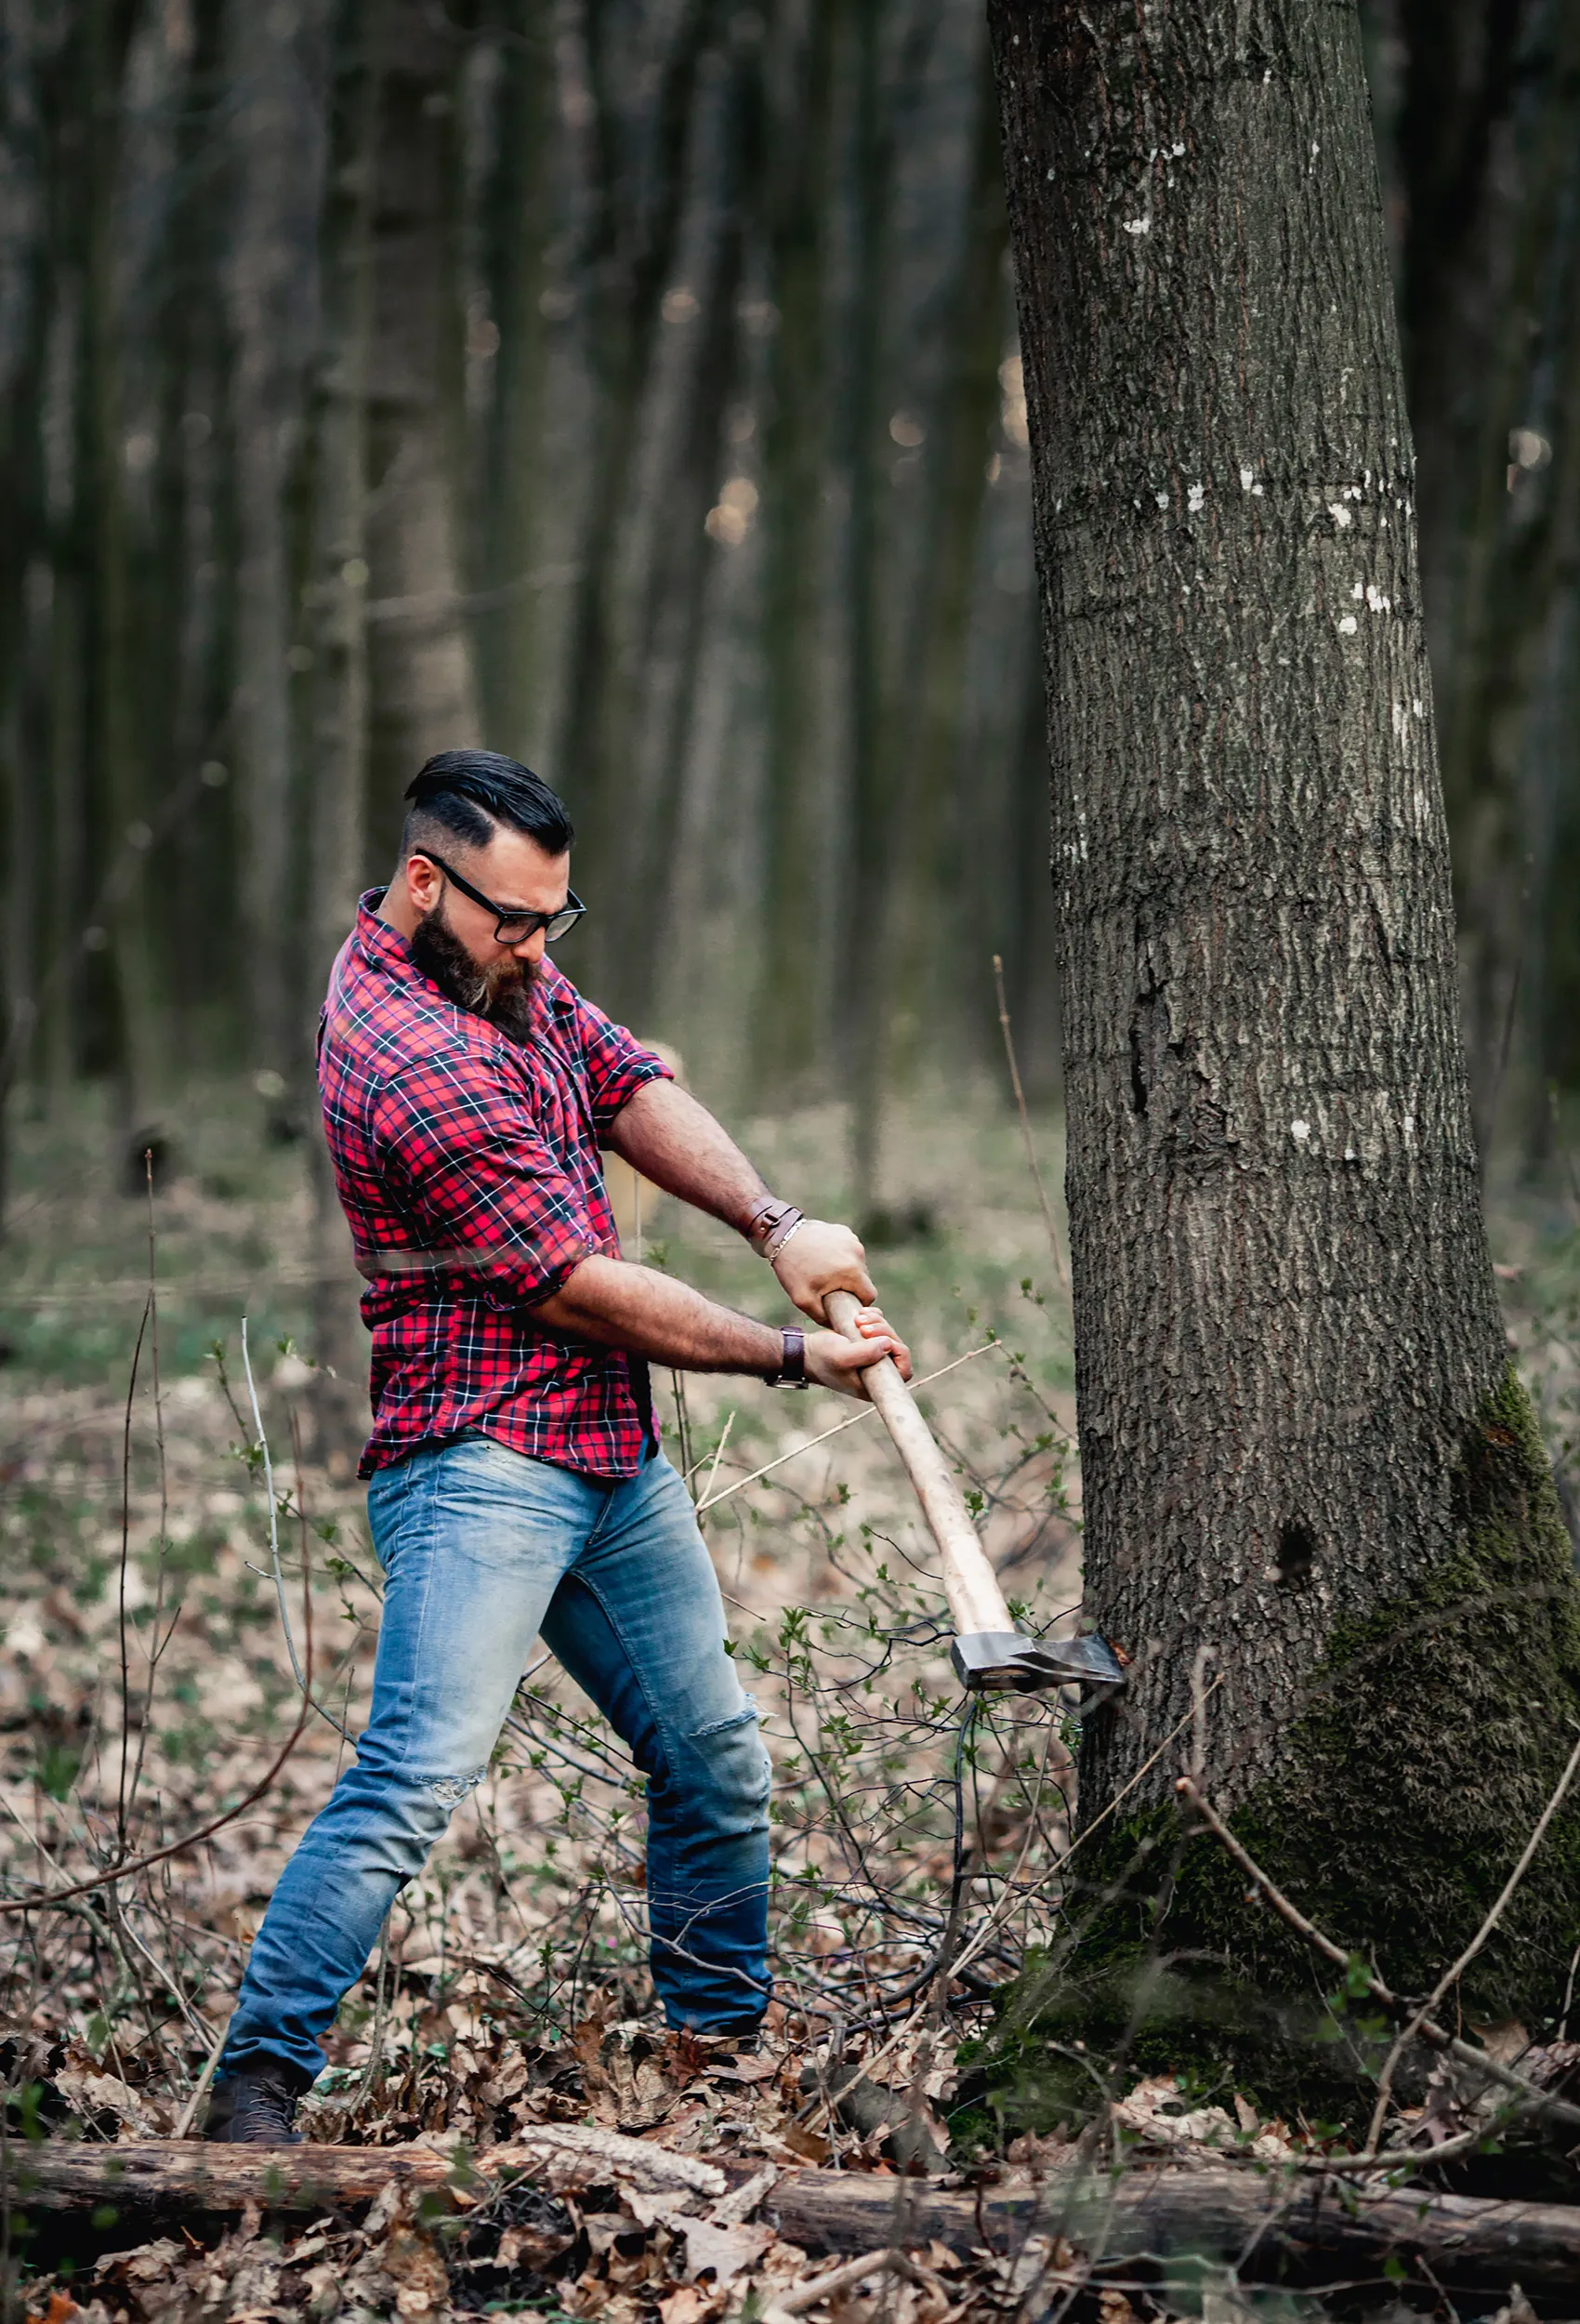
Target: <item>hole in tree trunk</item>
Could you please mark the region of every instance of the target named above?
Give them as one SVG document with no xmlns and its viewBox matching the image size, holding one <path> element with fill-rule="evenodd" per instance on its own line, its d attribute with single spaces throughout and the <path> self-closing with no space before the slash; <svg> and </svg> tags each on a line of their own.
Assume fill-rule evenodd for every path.
<svg viewBox="0 0 1580 2324">
<path fill-rule="evenodd" d="M 1285 1522 L 1280 1528 L 1276 1554 L 1277 1576 L 1281 1587 L 1300 1588 L 1310 1581 L 1316 1552 L 1316 1543 L 1309 1529 L 1297 1520 Z"/>
<path fill-rule="evenodd" d="M 1133 1109 L 1138 1116 L 1144 1116 L 1147 1111 L 1148 1094 L 1143 1070 L 1142 1048 L 1139 1020 L 1139 1009 L 1132 1018 L 1129 1032 L 1130 1075 Z"/>
</svg>

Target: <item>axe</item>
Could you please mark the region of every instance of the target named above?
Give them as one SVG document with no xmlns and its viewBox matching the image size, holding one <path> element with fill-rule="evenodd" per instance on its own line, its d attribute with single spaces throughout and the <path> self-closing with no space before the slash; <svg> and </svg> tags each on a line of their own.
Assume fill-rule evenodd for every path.
<svg viewBox="0 0 1580 2324">
<path fill-rule="evenodd" d="M 956 1675 L 968 1691 L 1007 1690 L 1025 1692 L 1080 1683 L 1106 1691 L 1125 1684 L 1125 1672 L 1107 1642 L 1095 1634 L 1062 1640 L 1034 1641 L 1016 1632 L 994 1571 L 983 1550 L 953 1472 L 892 1360 L 886 1357 L 864 1370 L 863 1382 L 907 1472 L 941 1555 L 944 1588 L 955 1631 L 950 1655 Z M 831 1327 L 848 1337 L 860 1337 L 853 1323 L 861 1302 L 846 1290 L 826 1294 L 823 1306 Z"/>
</svg>

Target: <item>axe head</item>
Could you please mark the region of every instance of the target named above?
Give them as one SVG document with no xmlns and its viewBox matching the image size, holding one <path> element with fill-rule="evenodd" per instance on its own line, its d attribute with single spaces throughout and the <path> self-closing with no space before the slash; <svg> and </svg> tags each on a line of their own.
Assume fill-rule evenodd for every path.
<svg viewBox="0 0 1580 2324">
<path fill-rule="evenodd" d="M 958 1679 L 968 1691 L 1038 1691 L 1067 1684 L 1085 1684 L 1106 1690 L 1125 1685 L 1125 1671 L 1106 1641 L 1094 1633 L 1065 1640 L 1034 1641 L 1015 1632 L 978 1632 L 955 1636 L 950 1656 Z"/>
</svg>

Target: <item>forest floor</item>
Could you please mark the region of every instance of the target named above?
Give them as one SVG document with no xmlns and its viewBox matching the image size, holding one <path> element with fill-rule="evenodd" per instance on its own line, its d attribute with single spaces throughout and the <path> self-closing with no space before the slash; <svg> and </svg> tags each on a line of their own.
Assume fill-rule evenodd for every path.
<svg viewBox="0 0 1580 2324">
<path fill-rule="evenodd" d="M 950 2151 L 957 2047 L 985 2022 L 994 1993 L 1053 1932 L 1073 1798 L 1071 1708 L 1055 1697 L 990 1701 L 963 1722 L 932 1551 L 876 1419 L 834 1397 L 659 1378 L 666 1451 L 690 1475 L 774 1764 L 772 1934 L 779 1995 L 760 2054 L 729 2057 L 664 2034 L 643 1969 L 641 1791 L 617 1742 L 546 1658 L 528 1672 L 500 1750 L 344 2006 L 303 2124 L 309 2141 L 486 2155 L 551 2126 L 588 2126 L 750 2174 L 814 2166 L 902 2185 L 907 2160 L 982 2180 L 982 2158 Z M 301 1144 L 270 1140 L 268 1103 L 245 1089 L 200 1092 L 158 1170 L 151 1208 L 119 1183 L 93 1114 L 20 1124 L 0 1333 L 0 1900 L 62 1887 L 178 1842 L 146 1871 L 1 1922 L 8 2133 L 122 2146 L 184 2132 L 273 1882 L 366 1717 L 379 1594 L 359 1487 L 313 1456 L 309 1205 Z M 1054 2233 L 962 2254 L 936 2240 L 818 2304 L 815 2259 L 741 2210 L 658 2203 L 607 2151 L 541 2196 L 381 2200 L 358 2225 L 337 2212 L 284 2226 L 250 2210 L 222 2238 L 118 2241 L 112 2202 L 63 2269 L 48 2232 L 0 2201 L 10 2313 L 111 2319 L 208 2315 L 317 2318 L 516 2312 L 678 2323 L 801 2312 L 929 2324 L 977 2314 L 1092 2316 L 1301 2314 L 1298 2293 L 1255 2293 L 1228 2270 L 1096 2274 Z M 1022 1628 L 1068 1631 L 1079 1611 L 1079 1506 L 1069 1310 L 1013 1119 L 957 1096 L 890 1124 L 908 1239 L 873 1257 L 884 1301 L 913 1345 L 923 1406 L 955 1458 Z M 1494 1234 L 1512 1332 L 1560 1462 L 1575 1463 L 1580 1234 L 1564 1195 L 1500 1202 Z M 1242 2102 L 1152 2080 L 1104 2114 L 1114 2156 L 1214 2156 L 1292 2168 L 1322 2145 L 1311 2126 L 1258 2123 Z M 664 1203 L 642 1223 L 642 1257 L 738 1305 L 774 1314 L 767 1274 L 727 1233 Z M 836 1213 L 838 1117 L 753 1124 L 744 1141 L 775 1182 Z M 1002 2188 L 1037 2184 L 1080 2144 L 1009 2126 L 986 2172 Z M 1062 1175 L 1057 1122 L 1034 1124 L 1047 1185 Z M 318 1705 L 302 1712 L 283 1609 Z"/>
</svg>

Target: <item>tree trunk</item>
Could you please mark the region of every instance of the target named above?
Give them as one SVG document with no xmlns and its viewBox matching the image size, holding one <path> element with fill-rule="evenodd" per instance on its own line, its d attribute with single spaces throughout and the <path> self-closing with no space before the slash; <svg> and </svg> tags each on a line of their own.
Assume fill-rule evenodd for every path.
<svg viewBox="0 0 1580 2324">
<path fill-rule="evenodd" d="M 938 903 L 957 882 L 945 855 L 945 812 L 960 755 L 987 466 L 1000 398 L 998 375 L 1005 315 L 1004 265 L 1007 233 L 995 99 L 984 39 L 969 173 L 965 185 L 966 227 L 947 337 L 951 357 L 928 437 L 928 505 L 922 544 L 923 580 L 912 621 L 897 721 L 903 721 L 903 762 L 891 841 L 891 898 L 883 970 L 895 1077 L 901 1078 L 934 1049 L 937 1026 L 951 999 L 943 985 L 958 977 L 959 953 L 938 942 Z"/>
<path fill-rule="evenodd" d="M 459 37 L 424 0 L 401 0 L 378 15 L 385 66 L 378 141 L 374 232 L 374 347 L 369 378 L 367 550 L 372 593 L 369 642 L 371 844 L 380 861 L 393 854 L 404 812 L 403 788 L 426 759 L 439 750 L 477 746 L 480 731 L 458 542 L 457 429 L 463 351 L 462 304 L 454 293 L 453 115 Z"/>
<path fill-rule="evenodd" d="M 336 954 L 352 925 L 364 865 L 368 724 L 367 604 L 367 393 L 374 324 L 373 219 L 382 53 L 376 0 L 339 0 L 333 30 L 331 131 L 321 251 L 323 342 L 311 424 L 310 574 L 308 582 L 310 727 L 309 971 L 310 992 L 322 995 Z M 349 1241 L 314 1103 L 309 1144 L 314 1210 L 314 1356 L 331 1371 L 315 1403 L 323 1451 L 337 1468 L 344 1463 L 365 1411 L 365 1346 L 357 1319 Z"/>
<path fill-rule="evenodd" d="M 83 312 L 76 516 L 85 588 L 84 744 L 91 845 L 97 842 L 96 871 L 106 882 L 111 905 L 110 942 L 101 957 L 110 974 L 101 995 L 110 1014 L 119 1158 L 128 1190 L 140 1185 L 142 1142 L 152 1134 L 151 1112 L 165 1082 L 144 862 L 129 836 L 142 825 L 144 801 L 132 629 L 122 390 L 122 329 L 116 289 L 115 210 L 125 64 L 135 14 L 127 0 L 86 0 L 80 18 L 81 100 L 86 130 L 82 158 Z"/>
<path fill-rule="evenodd" d="M 564 687 L 551 774 L 574 812 L 590 890 L 616 856 L 635 706 L 622 584 L 627 577 L 633 489 L 642 419 L 656 359 L 663 297 L 679 248 L 694 101 L 701 62 L 717 28 L 718 0 L 683 0 L 668 20 L 668 41 L 644 78 L 643 135 L 631 137 L 617 100 L 630 30 L 604 0 L 584 0 L 583 25 L 590 97 L 588 229 L 581 267 L 591 286 L 587 339 L 592 412 L 587 436 L 591 480 L 580 546 L 580 572 L 569 621 Z M 588 978 L 599 989 L 620 978 L 618 915 L 612 911 L 587 931 Z"/>
<path fill-rule="evenodd" d="M 1201 2039 L 1269 2089 L 1350 2085 L 1299 2003 L 1257 2016 L 1257 1993 L 1310 1995 L 1299 1943 L 1241 1895 L 1242 1880 L 1165 1804 L 1171 1778 L 1192 1759 L 1255 1855 L 1341 1944 L 1373 1949 L 1396 1988 L 1424 1991 L 1478 1927 L 1552 1789 L 1580 1710 L 1580 1606 L 1548 1468 L 1501 1327 L 1484 1235 L 1457 1013 L 1447 852 L 1419 606 L 1413 471 L 1355 10 L 1282 0 L 1168 0 L 1141 18 L 1121 0 L 990 0 L 1018 271 L 1047 659 L 1088 1618 L 1134 1657 L 1125 1696 L 1085 1725 L 1080 1789 L 1090 1905 L 1051 2014 L 1101 1987 L 1117 2027 L 1226 1977 L 1232 2001 L 1201 2001 Z M 1570 1802 L 1462 1992 L 1466 2010 L 1536 2021 L 1560 2004 L 1576 1934 L 1580 1816 Z"/>
<path fill-rule="evenodd" d="M 710 232 L 699 268 L 695 354 L 678 390 L 676 426 L 667 444 L 644 587 L 634 668 L 642 688 L 642 741 L 623 776 L 624 814 L 608 868 L 613 892 L 621 898 L 621 948 L 617 974 L 609 982 L 607 1005 L 637 1021 L 662 1004 L 687 835 L 686 775 L 694 740 L 698 693 L 719 558 L 731 555 L 704 529 L 727 453 L 726 424 L 741 372 L 742 333 L 738 309 L 744 271 L 747 221 L 756 212 L 764 154 L 762 26 L 743 9 L 731 26 L 724 82 L 718 93 L 709 188 Z"/>
<path fill-rule="evenodd" d="M 523 759 L 537 753 L 545 733 L 542 596 L 531 577 L 543 531 L 538 500 L 549 482 L 542 441 L 547 409 L 549 344 L 542 300 L 548 280 L 546 255 L 554 226 L 555 91 L 552 0 L 504 0 L 491 169 L 481 221 L 484 271 L 497 340 L 492 359 L 491 395 L 484 427 L 481 473 L 479 585 L 487 601 L 475 624 L 479 683 L 490 745 Z"/>
<path fill-rule="evenodd" d="M 779 312 L 771 353 L 762 453 L 763 604 L 761 631 L 765 695 L 765 937 L 757 1007 L 757 1094 L 781 1097 L 813 1067 L 826 999 L 819 985 L 819 811 L 823 803 L 815 759 L 821 652 L 822 560 L 827 531 L 823 507 L 827 413 L 827 184 L 833 99 L 836 0 L 811 0 L 805 29 L 782 12 L 774 34 L 787 48 L 769 153 L 769 292 Z"/>
<path fill-rule="evenodd" d="M 885 0 L 850 0 L 855 91 L 850 198 L 854 274 L 847 455 L 849 503 L 845 574 L 849 749 L 849 865 L 841 988 L 841 1045 L 849 1116 L 850 1210 L 865 1233 L 884 1228 L 878 1214 L 885 1066 L 885 924 L 892 825 L 891 752 L 885 747 L 879 505 L 883 453 L 882 323 L 890 172 L 883 123 L 881 54 Z"/>
<path fill-rule="evenodd" d="M 294 991 L 290 967 L 296 930 L 290 906 L 292 734 L 289 654 L 292 627 L 285 498 L 301 388 L 296 245 L 306 225 L 302 208 L 303 144 L 312 126 L 299 89 L 299 48 L 305 30 L 303 2 L 231 11 L 232 73 L 240 93 L 235 242 L 222 274 L 231 326 L 236 561 L 233 726 L 238 782 L 240 906 L 249 966 L 245 1056 L 289 1079 L 300 1050 L 295 1022 L 309 996 Z"/>
<path fill-rule="evenodd" d="M 924 2249 L 935 2239 L 961 2255 L 981 2249 L 1017 2258 L 1035 2235 L 1053 2243 L 1046 2297 L 1060 2289 L 1060 2237 L 1095 2265 L 1164 2257 L 1186 2263 L 1175 2279 L 1199 2285 L 1202 2263 L 1231 2262 L 1243 2278 L 1321 2282 L 1375 2272 L 1389 2253 L 1402 2255 L 1391 2275 L 1434 2292 L 1507 2292 L 1511 2280 L 1544 2301 L 1572 2291 L 1580 2259 L 1580 2208 L 1555 2203 L 1491 2199 L 1306 2177 L 1280 2185 L 1259 2168 L 1133 2168 L 1118 2178 L 1080 2162 L 1051 2170 L 1039 2185 L 945 2192 L 915 2178 L 826 2170 L 786 2170 L 763 2196 L 757 2214 L 809 2254 Z M 444 2147 L 305 2146 L 262 2153 L 196 2141 L 124 2142 L 112 2147 L 55 2138 L 10 2148 L 8 2197 L 45 2248 L 81 2251 L 94 2234 L 121 2245 L 158 2231 L 209 2230 L 255 2205 L 288 2233 L 291 2213 L 354 2212 L 398 2188 L 408 2202 L 426 2201 L 436 2217 L 454 2208 L 457 2161 Z M 510 2181 L 590 2187 L 599 2164 L 610 2179 L 659 2191 L 678 2205 L 695 2199 L 678 2171 L 696 2162 L 652 2144 L 644 2159 L 628 2159 L 629 2139 L 556 2125 L 470 2157 L 473 2193 Z M 721 2159 L 718 2175 L 740 2186 L 759 2166 Z M 599 2157 L 599 2137 L 619 2159 Z"/>
<path fill-rule="evenodd" d="M 1549 616 L 1569 586 L 1554 555 L 1563 516 L 1562 399 L 1575 359 L 1576 202 L 1580 195 L 1580 20 L 1564 0 L 1410 0 L 1401 15 L 1407 61 L 1394 155 L 1403 218 L 1400 291 L 1409 403 L 1419 456 L 1422 578 L 1441 726 L 1442 778 L 1455 863 L 1464 1009 L 1478 1144 L 1488 1155 L 1521 1019 L 1539 1036 L 1545 842 L 1532 762 L 1535 726 L 1549 698 Z"/>
</svg>

